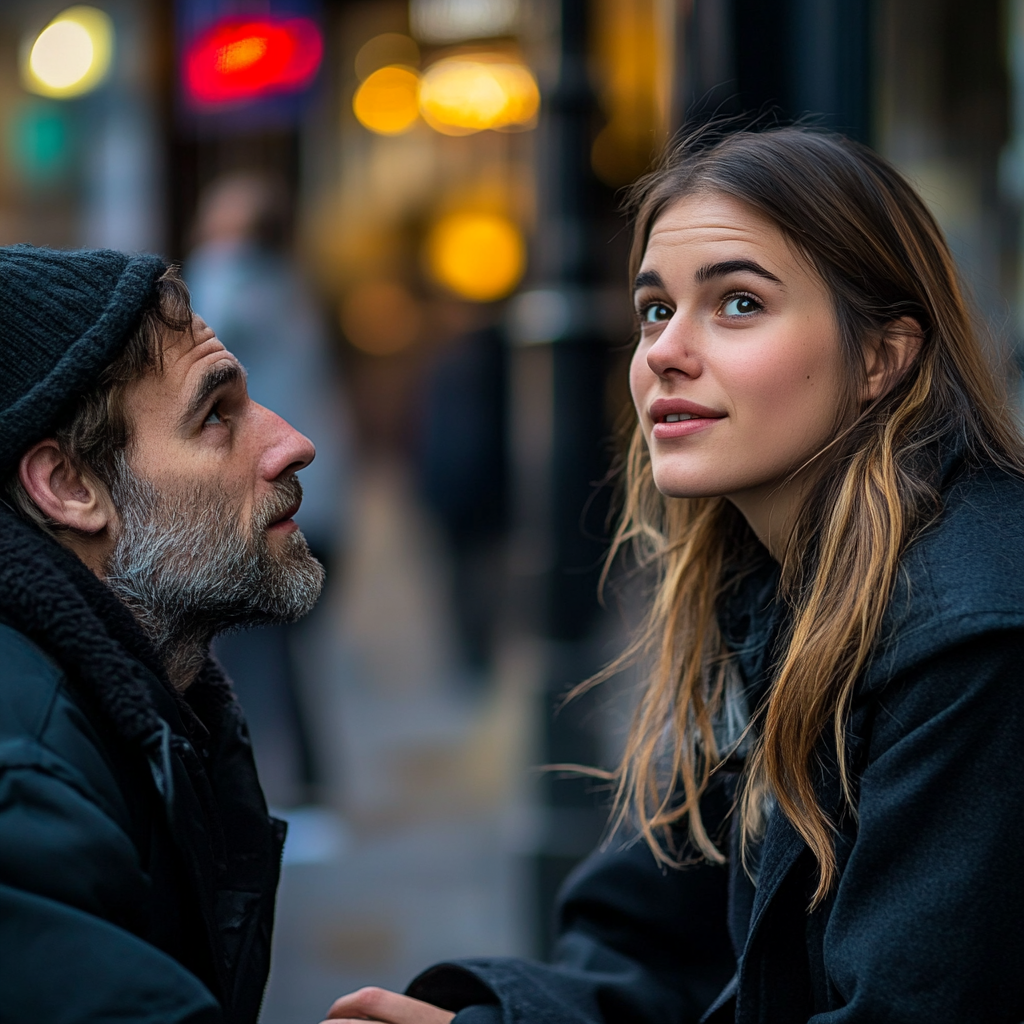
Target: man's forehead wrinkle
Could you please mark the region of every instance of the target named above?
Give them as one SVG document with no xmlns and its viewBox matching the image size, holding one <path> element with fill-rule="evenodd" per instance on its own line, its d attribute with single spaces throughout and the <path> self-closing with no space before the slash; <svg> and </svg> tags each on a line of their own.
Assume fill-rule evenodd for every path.
<svg viewBox="0 0 1024 1024">
<path fill-rule="evenodd" d="M 185 379 L 196 378 L 201 379 L 213 369 L 225 366 L 231 366 L 245 379 L 246 373 L 236 357 L 223 344 L 219 339 L 214 336 L 194 349 L 195 357 L 185 370 Z"/>
<path fill-rule="evenodd" d="M 214 335 L 204 339 L 189 340 L 188 344 L 183 343 L 188 335 L 177 338 L 174 344 L 165 347 L 163 353 L 164 373 L 187 377 L 196 371 L 196 367 L 213 358 L 221 357 L 228 353 L 222 342 Z"/>
</svg>

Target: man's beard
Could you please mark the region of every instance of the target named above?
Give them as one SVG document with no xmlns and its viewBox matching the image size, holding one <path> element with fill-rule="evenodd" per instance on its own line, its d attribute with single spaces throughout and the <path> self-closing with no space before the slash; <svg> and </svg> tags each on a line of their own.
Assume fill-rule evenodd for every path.
<svg viewBox="0 0 1024 1024">
<path fill-rule="evenodd" d="M 275 485 L 275 492 L 255 508 L 246 532 L 234 508 L 237 503 L 225 490 L 194 485 L 161 492 L 150 482 L 133 474 L 123 459 L 110 492 L 120 517 L 120 530 L 104 571 L 107 583 L 130 609 L 161 654 L 173 679 L 187 683 L 199 668 L 213 635 L 230 629 L 295 621 L 311 610 L 320 595 L 325 573 L 298 529 L 281 538 L 277 553 L 270 550 L 265 529 L 301 499 L 301 486 L 294 476 Z"/>
</svg>

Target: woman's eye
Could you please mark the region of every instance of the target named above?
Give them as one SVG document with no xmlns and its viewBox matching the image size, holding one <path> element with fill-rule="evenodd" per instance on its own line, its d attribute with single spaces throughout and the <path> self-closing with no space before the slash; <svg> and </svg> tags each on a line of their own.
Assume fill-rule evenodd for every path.
<svg viewBox="0 0 1024 1024">
<path fill-rule="evenodd" d="M 671 319 L 672 314 L 672 310 L 664 304 L 658 303 L 652 303 L 641 310 L 641 318 L 644 323 L 654 323 L 663 322 Z"/>
<path fill-rule="evenodd" d="M 735 296 L 726 301 L 723 307 L 723 314 L 726 316 L 745 316 L 761 311 L 761 305 L 754 299 L 748 296 Z"/>
</svg>

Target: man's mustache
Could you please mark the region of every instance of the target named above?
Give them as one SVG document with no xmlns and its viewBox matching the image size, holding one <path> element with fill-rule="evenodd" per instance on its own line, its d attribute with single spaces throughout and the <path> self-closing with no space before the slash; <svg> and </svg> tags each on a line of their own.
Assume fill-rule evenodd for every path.
<svg viewBox="0 0 1024 1024">
<path fill-rule="evenodd" d="M 261 532 L 266 529 L 269 525 L 279 519 L 289 510 L 301 502 L 303 493 L 301 484 L 295 475 L 285 480 L 274 482 L 274 493 L 267 498 L 256 510 L 253 517 L 253 525 L 256 531 Z"/>
</svg>

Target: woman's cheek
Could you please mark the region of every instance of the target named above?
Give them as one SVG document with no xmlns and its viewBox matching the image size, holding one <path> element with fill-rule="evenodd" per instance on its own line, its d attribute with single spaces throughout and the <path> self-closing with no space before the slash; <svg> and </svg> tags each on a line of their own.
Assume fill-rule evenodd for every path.
<svg viewBox="0 0 1024 1024">
<path fill-rule="evenodd" d="M 649 393 L 651 386 L 656 382 L 656 377 L 647 364 L 646 356 L 642 349 L 638 347 L 630 364 L 629 379 L 631 396 L 640 423 L 645 433 L 649 436 L 650 426 L 644 415 L 644 411 L 650 403 Z"/>
<path fill-rule="evenodd" d="M 745 424 L 763 454 L 781 462 L 800 461 L 826 445 L 833 432 L 840 396 L 832 366 L 822 366 L 821 352 L 810 355 L 803 350 L 784 354 L 789 357 L 760 361 L 757 366 L 749 366 L 735 382 L 738 393 L 734 395 L 737 405 L 746 409 Z"/>
<path fill-rule="evenodd" d="M 721 366 L 718 374 L 725 393 L 737 419 L 752 429 L 769 429 L 791 401 L 791 383 L 785 369 L 777 358 L 772 358 L 770 353 L 759 353 L 735 360 L 730 366 Z"/>
</svg>

